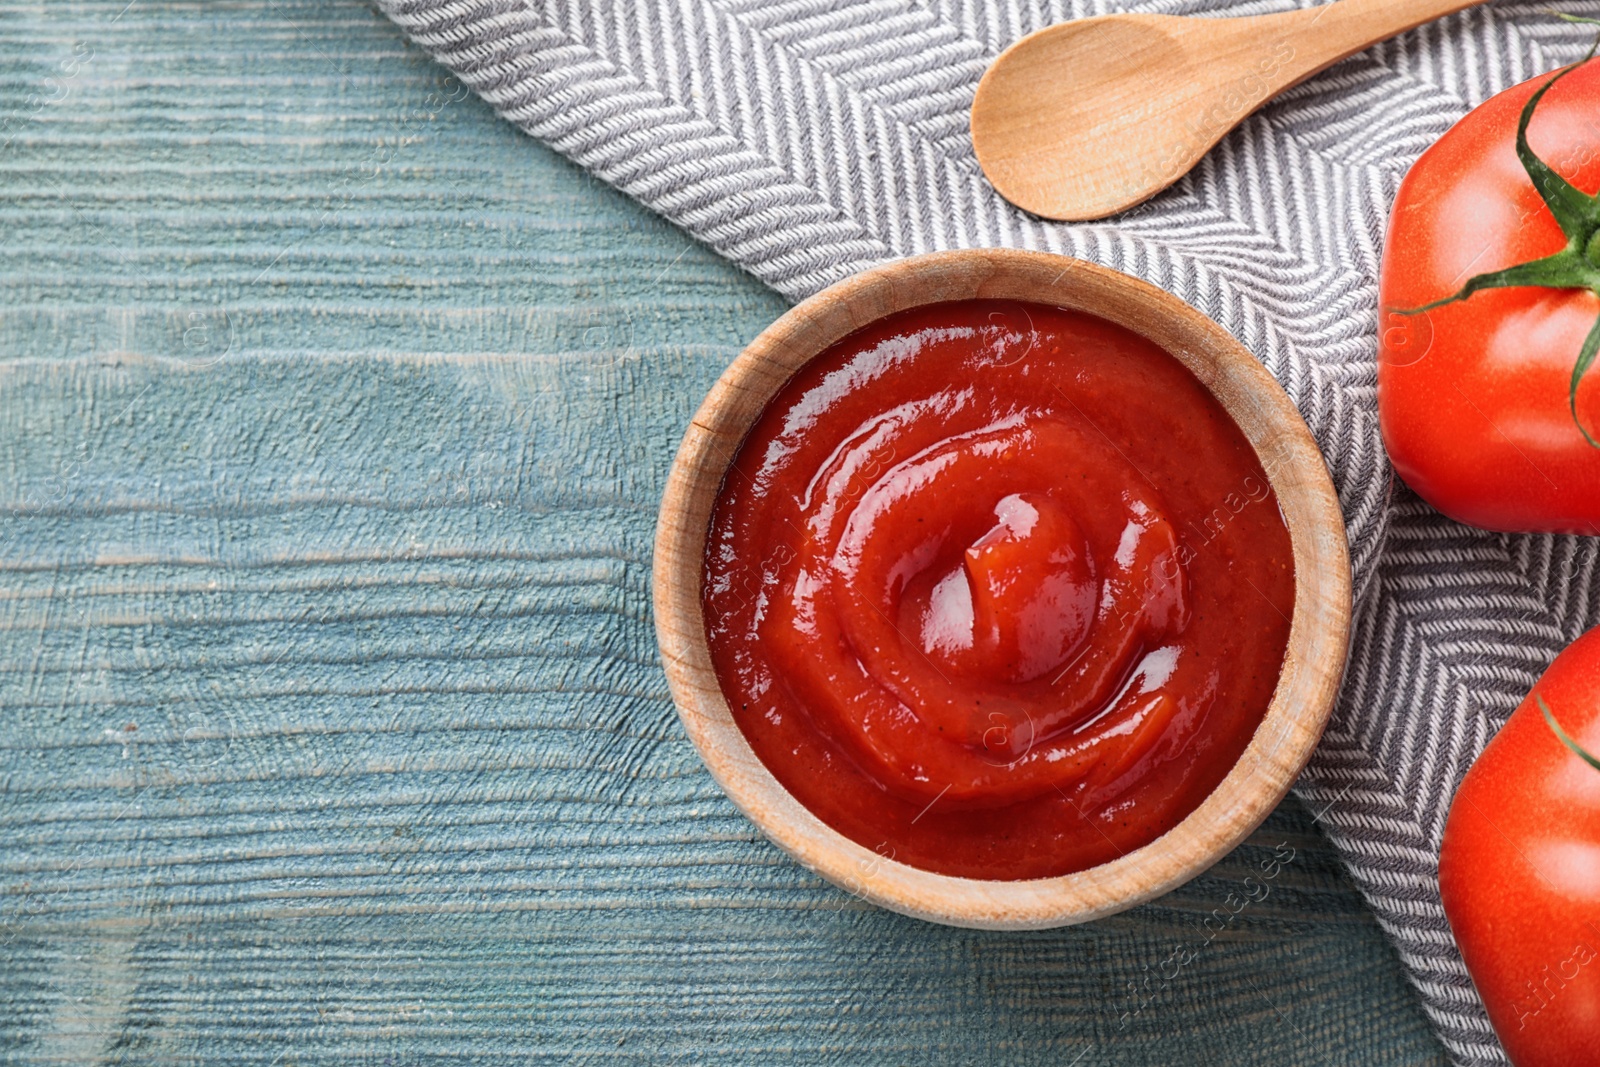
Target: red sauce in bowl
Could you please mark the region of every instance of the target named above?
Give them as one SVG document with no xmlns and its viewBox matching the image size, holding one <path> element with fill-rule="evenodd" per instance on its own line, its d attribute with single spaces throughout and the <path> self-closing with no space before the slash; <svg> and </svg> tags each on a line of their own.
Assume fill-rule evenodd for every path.
<svg viewBox="0 0 1600 1067">
<path fill-rule="evenodd" d="M 832 828 L 879 854 L 941 874 L 1007 880 L 1054 876 L 1095 866 L 1149 843 L 1190 814 L 1228 773 L 1264 717 L 1282 666 L 1295 596 L 1290 538 L 1256 453 L 1217 401 L 1178 361 L 1147 340 L 1094 316 L 1014 301 L 963 301 L 900 312 L 840 341 L 804 367 L 773 399 L 742 445 L 720 491 L 708 538 L 703 601 L 713 665 L 740 730 L 779 783 Z"/>
</svg>

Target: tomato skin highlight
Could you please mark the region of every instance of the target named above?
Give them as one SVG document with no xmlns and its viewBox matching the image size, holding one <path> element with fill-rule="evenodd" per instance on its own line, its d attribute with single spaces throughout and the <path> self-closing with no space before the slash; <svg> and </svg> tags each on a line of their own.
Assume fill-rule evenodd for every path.
<svg viewBox="0 0 1600 1067">
<path fill-rule="evenodd" d="M 1498 94 L 1470 113 L 1418 159 L 1402 184 L 1392 211 L 1380 280 L 1378 399 L 1381 432 L 1395 470 L 1412 489 L 1445 515 L 1471 525 L 1504 532 L 1600 533 L 1600 451 L 1586 442 L 1569 409 L 1569 381 L 1585 339 L 1600 313 L 1600 298 L 1590 291 L 1526 287 L 1489 290 L 1424 313 L 1402 314 L 1458 292 L 1469 278 L 1554 254 L 1568 242 L 1515 154 L 1519 113 L 1534 92 L 1554 75 L 1543 75 Z M 1538 155 L 1586 194 L 1600 188 L 1600 62 L 1590 62 L 1569 75 L 1540 102 L 1529 129 L 1529 144 Z M 1600 437 L 1600 382 L 1585 379 L 1577 394 L 1577 414 L 1584 427 Z"/>
<path fill-rule="evenodd" d="M 1600 751 L 1600 631 L 1597 627 L 1575 641 L 1556 660 L 1469 771 L 1456 794 L 1445 828 L 1439 874 L 1446 914 L 1468 968 L 1505 1050 L 1516 1067 L 1562 1067 L 1596 1063 L 1600 1055 L 1600 773 L 1562 743 L 1544 719 L 1536 698 L 1542 696 L 1567 734 L 1590 752 Z"/>
</svg>

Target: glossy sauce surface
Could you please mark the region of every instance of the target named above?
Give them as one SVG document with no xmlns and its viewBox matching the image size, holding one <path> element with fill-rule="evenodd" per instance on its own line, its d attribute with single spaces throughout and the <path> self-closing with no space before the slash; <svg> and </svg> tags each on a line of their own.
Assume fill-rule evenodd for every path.
<svg viewBox="0 0 1600 1067">
<path fill-rule="evenodd" d="M 713 664 L 737 722 L 760 759 L 801 803 L 840 832 L 884 856 L 937 872 L 992 880 L 1043 877 L 1089 868 L 1149 843 L 1192 811 L 1231 769 L 1267 710 L 1284 656 L 1294 591 L 1290 541 L 1269 482 L 1248 442 L 1212 396 L 1171 356 L 1135 334 L 1094 317 L 1030 303 L 970 301 L 904 311 L 845 339 L 807 365 L 774 399 L 742 446 L 720 492 L 708 543 L 704 605 Z"/>
</svg>

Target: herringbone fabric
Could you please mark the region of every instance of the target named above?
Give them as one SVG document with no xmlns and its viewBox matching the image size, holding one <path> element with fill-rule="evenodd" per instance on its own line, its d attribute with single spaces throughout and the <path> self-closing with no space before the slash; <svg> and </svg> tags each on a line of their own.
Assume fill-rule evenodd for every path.
<svg viewBox="0 0 1600 1067">
<path fill-rule="evenodd" d="M 1185 298 L 1237 335 L 1288 388 L 1323 446 L 1342 496 L 1357 572 L 1359 625 L 1338 714 L 1301 786 L 1391 936 L 1445 1043 L 1459 1063 L 1505 1062 L 1456 952 L 1442 913 L 1436 879 L 1437 852 L 1450 797 L 1468 765 L 1559 649 L 1598 618 L 1595 540 L 1486 534 L 1447 522 L 1395 484 L 1378 436 L 1375 407 L 1376 278 L 1389 204 L 1408 165 L 1459 116 L 1495 92 L 1579 56 L 1589 35 L 1548 15 L 1547 0 L 1491 4 L 1408 34 L 1331 69 L 1250 118 L 1171 191 L 1126 217 L 1089 226 L 1046 223 L 1013 209 L 988 188 L 974 157 L 965 122 L 975 84 L 990 61 L 1014 39 L 1054 22 L 1123 8 L 1101 0 L 378 0 L 405 31 L 514 123 L 675 222 L 793 298 L 886 259 L 936 249 L 1004 245 L 1068 253 L 1136 274 Z M 1255 14 L 1297 5 L 1193 1 L 1133 4 L 1164 13 Z M 1566 10 L 1600 16 L 1600 3 L 1569 3 Z"/>
</svg>

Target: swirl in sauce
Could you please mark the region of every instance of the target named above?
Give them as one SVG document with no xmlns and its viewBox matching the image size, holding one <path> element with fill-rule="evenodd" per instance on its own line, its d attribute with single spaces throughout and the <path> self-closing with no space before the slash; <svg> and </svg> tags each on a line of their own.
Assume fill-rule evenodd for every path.
<svg viewBox="0 0 1600 1067">
<path fill-rule="evenodd" d="M 1282 663 L 1294 597 L 1289 537 L 1258 458 L 1219 404 L 1181 364 L 1143 338 L 1093 317 L 1028 303 L 974 301 L 932 306 L 890 317 L 842 341 L 810 363 L 774 399 L 742 446 L 718 497 L 707 555 L 704 605 L 713 663 L 742 732 L 777 779 L 822 820 L 870 849 L 926 869 L 978 878 L 1029 879 L 1083 869 L 1148 843 L 1190 813 L 1231 768 L 1266 711 Z"/>
</svg>

